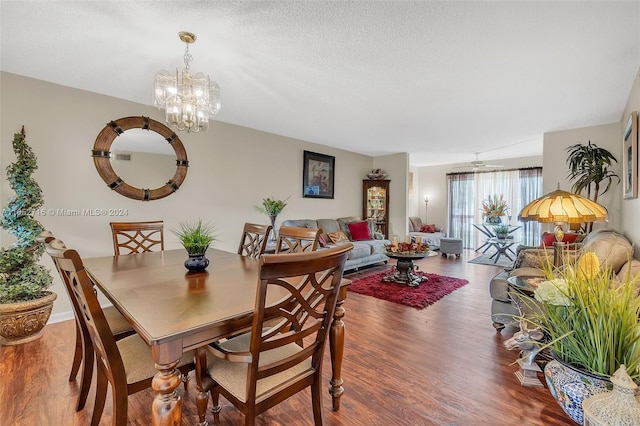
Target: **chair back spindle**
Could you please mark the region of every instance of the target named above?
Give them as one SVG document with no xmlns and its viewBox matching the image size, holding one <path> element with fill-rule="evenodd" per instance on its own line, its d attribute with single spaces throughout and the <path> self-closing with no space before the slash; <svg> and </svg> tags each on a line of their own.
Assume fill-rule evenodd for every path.
<svg viewBox="0 0 640 426">
<path fill-rule="evenodd" d="M 319 238 L 322 233 L 322 229 L 316 228 L 306 228 L 285 226 L 281 226 L 278 233 L 278 237 L 276 249 L 276 253 L 294 253 L 315 251 L 317 249 Z"/>
<path fill-rule="evenodd" d="M 115 256 L 151 251 L 164 250 L 164 242 L 163 221 L 149 221 L 145 222 L 110 222 L 112 233 L 113 243 Z"/>
<path fill-rule="evenodd" d="M 265 251 L 269 236 L 272 229 L 272 225 L 264 225 L 248 223 L 245 223 L 237 253 L 243 256 L 247 256 L 255 258 L 259 258 Z"/>
</svg>

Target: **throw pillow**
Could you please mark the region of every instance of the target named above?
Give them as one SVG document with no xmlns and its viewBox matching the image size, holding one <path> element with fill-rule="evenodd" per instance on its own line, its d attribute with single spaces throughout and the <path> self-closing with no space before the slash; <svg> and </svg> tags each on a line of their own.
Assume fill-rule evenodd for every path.
<svg viewBox="0 0 640 426">
<path fill-rule="evenodd" d="M 318 239 L 318 243 L 320 247 L 325 247 L 327 243 L 326 242 L 326 238 L 325 240 L 324 235 L 320 234 Z"/>
<path fill-rule="evenodd" d="M 556 241 L 555 234 L 550 232 L 544 232 L 542 235 L 542 247 L 552 247 L 554 242 Z M 580 234 L 574 233 L 565 233 L 563 237 L 563 242 L 569 244 L 575 243 L 579 235 Z"/>
<path fill-rule="evenodd" d="M 337 243 L 343 241 L 349 241 L 349 240 L 346 235 L 343 231 L 338 231 L 330 233 L 327 234 L 333 243 Z"/>
<path fill-rule="evenodd" d="M 352 241 L 372 240 L 367 221 L 361 221 L 359 222 L 354 222 L 347 225 L 349 229 L 351 236 Z"/>
<path fill-rule="evenodd" d="M 431 233 L 435 233 L 436 231 L 435 224 L 430 224 L 432 225 L 422 225 L 420 229 L 420 232 Z"/>
</svg>

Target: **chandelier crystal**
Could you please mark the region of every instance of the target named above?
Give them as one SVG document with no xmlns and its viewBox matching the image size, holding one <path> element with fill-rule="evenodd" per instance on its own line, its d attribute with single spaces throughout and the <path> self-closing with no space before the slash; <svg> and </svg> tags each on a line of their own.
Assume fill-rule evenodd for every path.
<svg viewBox="0 0 640 426">
<path fill-rule="evenodd" d="M 220 89 L 217 83 L 202 73 L 191 74 L 190 69 L 190 63 L 193 59 L 189 51 L 189 44 L 195 42 L 196 37 L 193 33 L 185 32 L 180 32 L 179 37 L 186 45 L 184 56 L 185 66 L 181 73 L 177 68 L 175 73 L 163 70 L 156 74 L 154 84 L 154 106 L 165 110 L 165 118 L 166 122 L 181 131 L 194 132 L 207 131 L 210 119 L 219 112 L 221 106 L 220 99 Z"/>
</svg>

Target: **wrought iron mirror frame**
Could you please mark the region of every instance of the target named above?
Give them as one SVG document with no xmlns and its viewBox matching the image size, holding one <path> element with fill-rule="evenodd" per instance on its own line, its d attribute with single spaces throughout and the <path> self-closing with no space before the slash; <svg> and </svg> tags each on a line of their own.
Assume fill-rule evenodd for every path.
<svg viewBox="0 0 640 426">
<path fill-rule="evenodd" d="M 109 188 L 126 197 L 143 201 L 149 201 L 163 198 L 177 191 L 186 177 L 188 165 L 187 153 L 180 139 L 170 128 L 159 122 L 144 116 L 134 116 L 121 118 L 110 122 L 101 130 L 96 139 L 92 152 L 95 166 L 99 174 Z M 155 132 L 162 136 L 172 147 L 176 155 L 176 171 L 173 177 L 162 186 L 154 189 L 137 188 L 130 185 L 117 175 L 112 166 L 110 148 L 115 139 L 129 129 L 142 129 Z"/>
</svg>

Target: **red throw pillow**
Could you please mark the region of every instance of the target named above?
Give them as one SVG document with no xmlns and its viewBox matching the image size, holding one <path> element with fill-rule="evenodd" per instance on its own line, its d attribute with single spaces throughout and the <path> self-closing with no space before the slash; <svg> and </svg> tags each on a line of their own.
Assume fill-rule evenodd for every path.
<svg viewBox="0 0 640 426">
<path fill-rule="evenodd" d="M 320 247 L 325 247 L 326 245 L 326 241 L 323 235 L 321 234 L 320 234 L 318 239 L 318 243 Z"/>
<path fill-rule="evenodd" d="M 435 224 L 429 225 L 425 225 L 423 224 L 420 229 L 420 232 L 431 233 L 435 233 L 436 231 Z"/>
<path fill-rule="evenodd" d="M 367 222 L 365 221 L 361 221 L 359 222 L 355 222 L 347 224 L 350 233 L 352 241 L 372 240 L 372 239 Z"/>
<path fill-rule="evenodd" d="M 545 232 L 542 235 L 542 247 L 549 247 L 553 246 L 553 243 L 556 242 L 555 233 Z M 574 233 L 565 233 L 562 242 L 564 243 L 571 244 L 575 242 L 579 235 L 580 234 Z"/>
</svg>

